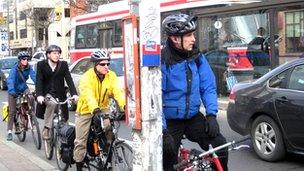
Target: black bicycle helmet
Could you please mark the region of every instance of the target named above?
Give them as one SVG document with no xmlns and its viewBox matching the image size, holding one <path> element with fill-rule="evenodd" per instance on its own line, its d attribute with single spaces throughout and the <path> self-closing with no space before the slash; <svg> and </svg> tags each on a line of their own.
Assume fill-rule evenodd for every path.
<svg viewBox="0 0 304 171">
<path fill-rule="evenodd" d="M 164 30 L 168 36 L 181 36 L 191 32 L 195 31 L 197 26 L 197 17 L 188 15 L 186 14 L 175 14 L 168 16 L 163 20 L 162 25 L 162 26 Z"/>
<path fill-rule="evenodd" d="M 110 54 L 108 51 L 109 50 L 103 49 L 99 49 L 95 51 L 91 54 L 91 61 L 95 63 L 96 62 L 98 62 L 104 60 L 109 60 L 111 59 Z"/>
<path fill-rule="evenodd" d="M 17 56 L 18 56 L 18 59 L 21 60 L 21 59 L 27 57 L 25 58 L 30 58 L 30 54 L 26 51 L 20 51 Z"/>
<path fill-rule="evenodd" d="M 52 52 L 59 52 L 61 54 L 62 51 L 60 47 L 56 45 L 51 45 L 47 48 L 46 53 L 46 55 Z"/>
</svg>

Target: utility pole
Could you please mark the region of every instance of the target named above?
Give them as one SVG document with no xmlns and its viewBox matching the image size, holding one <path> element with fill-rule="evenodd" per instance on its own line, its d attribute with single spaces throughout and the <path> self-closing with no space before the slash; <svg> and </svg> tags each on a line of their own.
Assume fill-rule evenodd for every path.
<svg viewBox="0 0 304 171">
<path fill-rule="evenodd" d="M 7 40 L 8 38 L 7 42 L 8 40 L 7 46 L 8 44 L 8 55 L 10 56 L 11 55 L 10 42 L 10 21 L 9 23 L 10 17 L 9 18 L 10 13 L 10 9 L 9 11 L 10 6 L 10 2 L 11 1 L 7 0 L 7 20 L 6 18 L 7 26 Z"/>
<path fill-rule="evenodd" d="M 133 128 L 132 133 L 133 152 L 134 156 L 133 161 L 133 170 L 148 171 L 162 171 L 162 108 L 161 85 L 160 56 L 160 0 L 153 0 L 153 4 L 151 0 L 131 0 L 129 1 L 131 9 L 139 8 L 139 13 L 133 11 L 132 23 L 137 23 L 134 19 L 134 15 L 138 17 L 140 25 L 139 29 L 140 41 L 136 38 L 132 38 L 132 36 L 124 35 L 125 48 L 125 52 L 128 56 L 124 58 L 127 66 L 125 69 L 126 75 L 127 94 L 127 113 L 129 121 Z M 135 30 L 130 32 L 130 28 L 127 24 L 132 22 L 125 21 L 124 29 L 124 33 L 132 33 L 136 32 L 138 28 L 132 28 Z M 138 58 L 136 58 L 137 54 L 136 49 L 140 51 Z M 129 105 L 132 103 L 132 98 L 136 105 Z M 134 71 L 134 75 L 130 76 L 132 73 L 132 68 Z M 133 46 L 129 45 L 133 43 L 135 44 Z M 139 72 L 135 71 L 139 68 Z"/>
</svg>

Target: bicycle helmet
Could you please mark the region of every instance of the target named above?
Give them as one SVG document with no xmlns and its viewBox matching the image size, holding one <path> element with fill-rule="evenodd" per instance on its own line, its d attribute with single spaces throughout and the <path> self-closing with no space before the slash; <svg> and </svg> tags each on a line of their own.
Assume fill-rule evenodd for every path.
<svg viewBox="0 0 304 171">
<path fill-rule="evenodd" d="M 30 58 L 30 56 L 28 52 L 26 51 L 22 51 L 17 54 L 19 55 L 17 55 L 19 60 L 22 60 L 20 59 L 27 57 L 25 58 Z"/>
<path fill-rule="evenodd" d="M 99 49 L 95 51 L 91 54 L 91 61 L 95 63 L 103 60 L 108 60 L 112 59 L 110 57 L 110 52 L 109 54 L 108 50 L 104 49 Z"/>
<path fill-rule="evenodd" d="M 52 52 L 56 52 L 55 51 L 60 53 L 60 55 L 62 51 L 60 47 L 56 45 L 51 45 L 47 48 L 46 53 L 46 55 Z"/>
<path fill-rule="evenodd" d="M 191 32 L 195 31 L 197 26 L 197 17 L 188 15 L 186 14 L 175 14 L 168 16 L 163 20 L 162 25 L 162 26 L 164 30 L 168 36 L 181 36 Z"/>
</svg>

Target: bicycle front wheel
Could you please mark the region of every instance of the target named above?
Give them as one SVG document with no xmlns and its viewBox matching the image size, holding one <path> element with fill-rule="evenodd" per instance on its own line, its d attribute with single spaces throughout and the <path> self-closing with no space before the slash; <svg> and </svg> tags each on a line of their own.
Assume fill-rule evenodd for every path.
<svg viewBox="0 0 304 171">
<path fill-rule="evenodd" d="M 133 152 L 131 146 L 124 142 L 118 142 L 113 146 L 112 163 L 112 169 L 115 170 L 132 171 L 133 163 Z"/>
<path fill-rule="evenodd" d="M 50 139 L 46 140 L 44 140 L 44 149 L 46 157 L 49 160 L 51 160 L 53 156 L 54 146 L 54 127 L 52 126 L 53 127 L 49 130 L 50 132 Z"/>
<path fill-rule="evenodd" d="M 23 126 L 22 120 L 21 116 L 22 117 L 18 112 L 15 117 L 14 123 L 15 129 L 15 133 L 17 136 L 20 142 L 24 142 L 26 137 L 26 132 Z"/>
<path fill-rule="evenodd" d="M 37 116 L 33 116 L 32 114 L 31 118 L 32 130 L 31 128 L 32 135 L 35 145 L 38 150 L 41 149 L 41 135 L 38 121 L 36 117 Z"/>
</svg>

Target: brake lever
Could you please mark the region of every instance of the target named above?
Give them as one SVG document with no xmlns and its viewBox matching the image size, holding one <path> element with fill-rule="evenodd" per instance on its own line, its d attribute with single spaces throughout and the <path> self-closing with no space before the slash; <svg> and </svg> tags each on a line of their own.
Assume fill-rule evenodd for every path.
<svg viewBox="0 0 304 171">
<path fill-rule="evenodd" d="M 238 150 L 242 148 L 250 148 L 250 146 L 248 145 L 237 145 L 239 146 L 232 147 L 231 150 Z"/>
</svg>

